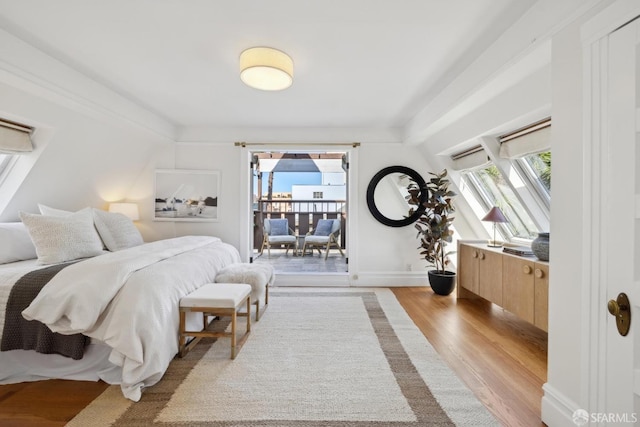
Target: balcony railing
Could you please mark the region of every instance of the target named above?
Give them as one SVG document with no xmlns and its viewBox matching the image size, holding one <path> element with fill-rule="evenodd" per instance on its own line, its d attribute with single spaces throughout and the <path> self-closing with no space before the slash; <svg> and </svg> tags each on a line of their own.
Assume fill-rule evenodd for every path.
<svg viewBox="0 0 640 427">
<path fill-rule="evenodd" d="M 296 235 L 302 236 L 314 229 L 320 219 L 341 219 L 341 228 L 340 239 L 341 247 L 345 249 L 346 223 L 346 200 L 306 200 L 281 199 L 277 200 L 263 200 L 259 201 L 254 204 L 254 249 L 260 249 L 263 241 L 263 223 L 265 218 L 287 218 L 290 228 L 295 231 Z"/>
</svg>

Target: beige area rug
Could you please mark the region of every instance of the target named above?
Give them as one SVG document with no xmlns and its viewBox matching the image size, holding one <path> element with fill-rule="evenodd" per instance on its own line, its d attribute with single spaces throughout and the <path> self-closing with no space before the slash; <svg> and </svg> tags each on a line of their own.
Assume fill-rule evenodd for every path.
<svg viewBox="0 0 640 427">
<path fill-rule="evenodd" d="M 140 402 L 134 403 L 122 397 L 118 386 L 112 386 L 69 423 L 69 427 L 84 426 L 291 426 L 489 426 L 500 425 L 443 362 L 388 289 L 349 289 L 275 288 L 270 294 L 270 304 L 260 321 L 253 323 L 251 335 L 235 360 L 229 360 L 229 339 L 203 340 L 183 359 L 175 359 L 160 382 L 144 391 Z"/>
</svg>

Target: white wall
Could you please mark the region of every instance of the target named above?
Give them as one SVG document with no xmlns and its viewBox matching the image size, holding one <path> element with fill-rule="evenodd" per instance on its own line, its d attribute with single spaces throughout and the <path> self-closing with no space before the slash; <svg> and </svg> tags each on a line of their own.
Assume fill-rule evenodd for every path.
<svg viewBox="0 0 640 427">
<path fill-rule="evenodd" d="M 519 128 L 551 115 L 551 64 L 539 64 L 529 75 L 524 75 L 519 82 L 505 88 L 499 93 L 487 93 L 487 98 L 484 103 L 478 104 L 476 108 L 461 116 L 433 135 L 420 147 L 423 158 L 429 159 L 436 171 L 440 171 L 446 168 L 457 191 L 460 195 L 461 171 L 456 171 L 450 158 L 451 154 L 480 144 L 486 146 L 487 140 L 506 132 Z M 456 219 L 453 225 L 460 237 L 467 239 L 479 239 L 490 238 L 490 225 L 480 221 L 469 204 L 462 196 L 458 196 L 455 201 L 456 209 Z M 537 60 L 545 61 L 545 55 L 536 54 Z M 497 150 L 491 148 L 489 155 L 497 154 Z M 551 61 L 550 50 L 546 60 Z"/>
<path fill-rule="evenodd" d="M 322 185 L 345 185 L 346 181 L 345 182 L 346 175 L 341 172 L 323 172 L 322 175 Z"/>
<path fill-rule="evenodd" d="M 388 165 L 405 165 L 424 175 L 447 166 L 445 158 L 439 156 L 483 136 L 526 124 L 551 112 L 553 117 L 552 140 L 554 175 L 551 226 L 550 318 L 548 379 L 543 404 L 543 420 L 549 421 L 553 415 L 549 400 L 572 405 L 581 403 L 581 365 L 585 356 L 580 354 L 581 282 L 582 262 L 579 249 L 582 241 L 581 195 L 584 191 L 580 158 L 582 153 L 582 48 L 579 31 L 582 24 L 595 10 L 564 28 L 553 37 L 551 67 L 539 67 L 535 73 L 445 125 L 440 120 L 438 129 L 419 145 L 410 146 L 397 143 L 398 135 L 383 134 L 373 129 L 352 129 L 348 131 L 296 129 L 270 129 L 182 130 L 178 139 L 199 142 L 174 144 L 170 126 L 130 105 L 121 109 L 113 106 L 126 104 L 112 93 L 42 56 L 23 43 L 0 31 L 3 62 L 15 65 L 0 72 L 0 115 L 37 127 L 35 164 L 22 169 L 25 177 L 16 194 L 8 197 L 0 207 L 0 221 L 17 220 L 18 210 L 35 211 L 37 202 L 72 211 L 87 206 L 106 207 L 108 202 L 126 199 L 140 203 L 141 219 L 138 225 L 147 241 L 188 234 L 216 235 L 236 246 L 240 246 L 242 223 L 239 215 L 244 189 L 240 187 L 239 171 L 242 160 L 239 149 L 231 142 L 246 140 L 274 141 L 363 141 L 358 151 L 355 179 L 359 190 L 349 202 L 357 207 L 358 215 L 352 222 L 357 239 L 350 242 L 351 283 L 355 285 L 401 285 L 426 283 L 426 264 L 419 258 L 414 227 L 392 228 L 378 223 L 369 213 L 366 203 L 366 187 L 375 173 Z M 221 171 L 220 220 L 214 223 L 153 222 L 153 179 L 155 168 L 213 169 Z M 466 239 L 483 236 L 483 228 L 462 202 L 455 225 Z M 30 72 L 39 77 L 38 84 L 27 80 Z M 603 1 L 596 7 L 599 11 L 612 1 Z M 27 70 L 23 76 L 11 74 L 13 70 Z M 75 95 L 85 94 L 85 100 L 69 94 L 75 88 Z M 150 131 L 144 127 L 163 128 L 161 132 Z M 411 132 L 415 140 L 422 132 Z M 113 107 L 105 112 L 103 104 Z"/>
<path fill-rule="evenodd" d="M 579 401 L 581 387 L 580 376 L 580 349 L 581 291 L 582 251 L 577 249 L 582 246 L 582 217 L 578 208 L 582 206 L 582 123 L 582 61 L 579 22 L 576 22 L 554 37 L 552 61 L 553 67 L 553 109 L 552 113 L 553 199 L 551 206 L 550 253 L 553 260 L 550 264 L 549 315 L 549 344 L 548 383 L 573 402 Z M 572 301 L 568 305 L 562 301 Z"/>
<path fill-rule="evenodd" d="M 370 180 L 377 172 L 385 167 L 399 165 L 412 168 L 428 180 L 428 171 L 433 171 L 429 162 L 425 160 L 417 147 L 394 143 L 380 144 L 362 144 L 359 150 L 358 176 L 360 192 L 349 203 L 357 203 L 360 216 L 357 220 L 357 234 L 359 278 L 356 283 L 384 284 L 384 277 L 395 276 L 394 284 L 403 285 L 426 283 L 426 262 L 420 258 L 418 249 L 419 243 L 416 237 L 416 230 L 412 225 L 398 228 L 386 226 L 376 221 L 368 209 L 366 202 L 366 191 Z"/>
<path fill-rule="evenodd" d="M 581 298 L 583 284 L 582 277 L 583 265 L 582 254 L 583 234 L 582 194 L 590 189 L 585 188 L 582 177 L 590 171 L 582 169 L 583 145 L 583 48 L 580 31 L 582 25 L 612 2 L 605 1 L 579 19 L 573 22 L 553 37 L 552 65 L 553 69 L 552 88 L 553 97 L 552 118 L 553 192 L 551 210 L 551 222 L 549 304 L 548 371 L 542 408 L 542 419 L 550 425 L 558 425 L 558 406 L 565 410 L 589 407 L 588 402 L 583 401 L 582 391 L 586 388 L 581 370 L 585 366 L 588 355 L 582 352 L 583 311 L 586 307 Z"/>
<path fill-rule="evenodd" d="M 240 160 L 239 149 L 231 143 L 175 143 L 165 148 L 158 148 L 139 175 L 128 196 L 129 199 L 138 202 L 141 210 L 141 219 L 138 225 L 146 240 L 155 240 L 186 235 L 210 235 L 218 237 L 239 248 L 240 243 L 239 220 L 240 199 L 242 195 L 239 172 Z M 220 193 L 218 199 L 218 222 L 175 222 L 153 221 L 154 211 L 154 177 L 156 169 L 174 169 L 215 170 L 220 172 Z"/>
<path fill-rule="evenodd" d="M 25 176 L 15 194 L 4 194 L 4 210 L 0 205 L 0 221 L 18 221 L 18 211 L 37 212 L 37 202 L 63 209 L 76 210 L 88 206 L 107 208 L 108 202 L 119 201 L 126 198 L 131 187 L 155 150 L 170 141 L 124 122 L 115 123 L 110 119 L 101 119 L 99 115 L 86 115 L 61 105 L 45 97 L 19 89 L 0 82 L 0 116 L 9 117 L 38 128 L 33 139 L 39 155 L 32 158 L 36 161 L 23 171 Z"/>
<path fill-rule="evenodd" d="M 201 234 L 218 236 L 237 247 L 241 247 L 241 228 L 250 226 L 240 222 L 242 197 L 249 197 L 240 186 L 241 149 L 230 142 L 199 142 L 195 143 L 178 143 L 172 148 L 158 151 L 139 176 L 127 198 L 138 201 L 141 207 L 141 219 L 139 226 L 147 240 L 151 240 L 189 234 Z M 399 143 L 363 143 L 358 150 L 356 170 L 359 191 L 348 203 L 357 204 L 358 217 L 352 219 L 358 239 L 349 243 L 355 246 L 350 253 L 350 272 L 352 284 L 357 286 L 380 285 L 426 285 L 426 265 L 418 254 L 414 228 L 410 226 L 399 228 L 388 227 L 377 222 L 370 213 L 366 204 L 366 189 L 371 178 L 382 168 L 394 165 L 404 165 L 414 169 L 426 177 L 427 171 L 431 170 L 427 162 L 423 160 L 417 147 L 406 146 Z M 153 191 L 153 176 L 155 168 L 175 168 L 182 169 L 221 170 L 220 221 L 212 223 L 172 223 L 152 221 Z M 408 272 L 407 265 L 413 270 Z"/>
<path fill-rule="evenodd" d="M 580 249 L 583 241 L 582 202 L 582 193 L 589 190 L 584 187 L 582 177 L 589 172 L 582 169 L 582 148 L 583 110 L 582 89 L 583 55 L 580 34 L 581 25 L 612 2 L 604 0 L 587 13 L 567 24 L 552 37 L 550 64 L 540 68 L 500 94 L 492 97 L 472 111 L 443 127 L 422 145 L 423 154 L 439 169 L 450 166 L 447 157 L 454 150 L 480 143 L 483 137 L 491 137 L 550 115 L 552 116 L 553 189 L 551 209 L 551 258 L 550 269 L 548 375 L 542 407 L 542 419 L 550 425 L 574 425 L 566 416 L 570 408 L 588 407 L 582 395 L 582 371 L 587 355 L 582 354 L 582 283 L 581 276 L 583 269 Z M 464 231 L 464 236 L 482 235 L 481 224 L 463 201 L 457 205 L 468 220 L 470 227 Z M 454 181 L 459 183 L 459 176 L 453 172 Z"/>
<path fill-rule="evenodd" d="M 323 197 L 319 200 L 344 200 L 346 197 L 346 186 L 338 184 L 339 185 L 292 185 L 292 199 L 297 200 L 314 200 L 313 196 L 315 192 L 321 192 Z"/>
<path fill-rule="evenodd" d="M 56 77 L 66 90 L 54 92 L 55 82 L 45 81 L 38 83 L 28 80 L 28 75 L 0 73 L 0 115 L 37 127 L 36 153 L 28 157 L 34 162 L 24 169 L 24 181 L 7 198 L 4 209 L 0 205 L 0 221 L 17 220 L 19 210 L 36 212 L 38 202 L 62 209 L 75 210 L 88 206 L 107 208 L 109 202 L 126 200 L 138 203 L 141 218 L 137 225 L 146 241 L 190 234 L 216 235 L 236 246 L 241 246 L 243 224 L 240 210 L 245 191 L 240 184 L 241 151 L 232 141 L 256 139 L 255 130 L 191 131 L 182 135 L 187 142 L 176 143 L 170 135 L 170 127 L 155 118 L 140 112 L 116 96 L 111 99 L 109 91 L 0 31 L 0 42 L 8 43 L 11 53 L 10 59 L 27 69 L 43 65 L 56 70 Z M 264 129 L 259 132 L 261 141 L 295 142 L 304 145 L 305 141 L 324 142 L 362 141 L 351 177 L 359 191 L 352 195 L 354 217 L 351 222 L 358 238 L 351 241 L 350 262 L 352 285 L 426 285 L 425 263 L 418 257 L 417 244 L 413 227 L 393 228 L 377 223 L 368 210 L 366 203 L 366 189 L 372 176 L 385 166 L 402 165 L 411 167 L 424 174 L 430 169 L 417 147 L 401 145 L 396 136 L 371 130 L 347 129 L 342 131 L 315 129 Z M 217 170 L 221 172 L 220 221 L 211 223 L 153 222 L 154 172 L 160 168 Z M 73 92 L 76 84 L 78 91 L 84 90 L 111 108 L 105 108 L 78 98 Z M 116 113 L 127 110 L 126 118 Z"/>
</svg>

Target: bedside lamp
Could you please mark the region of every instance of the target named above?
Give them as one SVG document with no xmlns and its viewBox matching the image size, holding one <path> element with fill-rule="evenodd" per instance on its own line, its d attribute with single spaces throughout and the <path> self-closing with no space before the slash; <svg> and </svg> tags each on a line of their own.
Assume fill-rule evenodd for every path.
<svg viewBox="0 0 640 427">
<path fill-rule="evenodd" d="M 135 203 L 111 203 L 109 206 L 109 212 L 116 213 L 121 213 L 129 218 L 133 221 L 139 220 L 139 214 L 138 205 Z"/>
<path fill-rule="evenodd" d="M 493 241 L 488 244 L 489 247 L 501 247 L 503 244 L 496 244 L 496 223 L 504 223 L 508 222 L 501 210 L 495 205 L 485 216 L 481 221 L 488 221 L 493 222 L 493 233 L 494 237 Z"/>
</svg>

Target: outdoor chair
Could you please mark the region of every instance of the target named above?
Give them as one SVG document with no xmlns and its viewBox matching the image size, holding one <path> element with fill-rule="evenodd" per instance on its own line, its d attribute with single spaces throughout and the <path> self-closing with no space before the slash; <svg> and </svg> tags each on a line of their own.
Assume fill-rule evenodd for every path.
<svg viewBox="0 0 640 427">
<path fill-rule="evenodd" d="M 281 247 L 286 245 L 286 250 L 285 254 L 288 254 L 289 249 L 293 246 L 295 252 L 297 240 L 293 230 L 289 226 L 287 219 L 265 219 L 263 225 L 263 241 L 260 253 L 262 255 L 266 245 L 268 252 L 268 256 L 270 259 L 270 251 L 272 244 Z"/>
<path fill-rule="evenodd" d="M 344 255 L 339 240 L 341 225 L 340 219 L 320 219 L 315 229 L 311 231 L 305 236 L 302 254 L 304 255 L 308 246 L 313 254 L 313 248 L 315 247 L 321 255 L 322 253 L 321 248 L 326 248 L 325 261 L 327 258 L 331 247 L 337 248 L 343 257 Z"/>
</svg>

